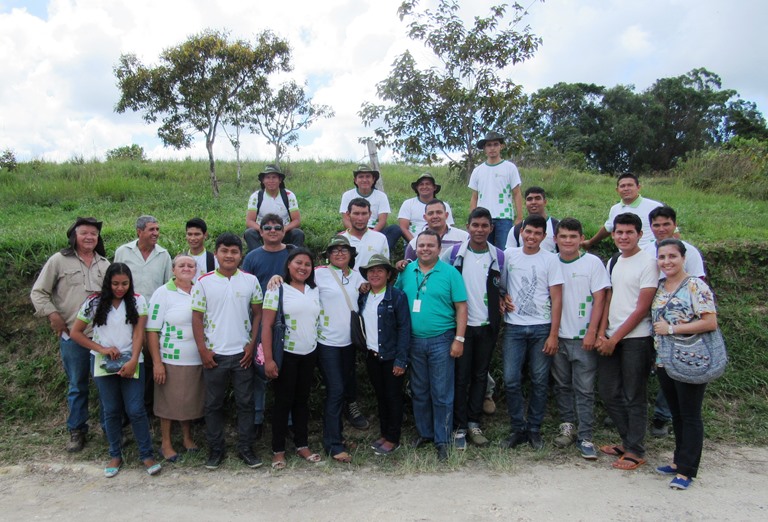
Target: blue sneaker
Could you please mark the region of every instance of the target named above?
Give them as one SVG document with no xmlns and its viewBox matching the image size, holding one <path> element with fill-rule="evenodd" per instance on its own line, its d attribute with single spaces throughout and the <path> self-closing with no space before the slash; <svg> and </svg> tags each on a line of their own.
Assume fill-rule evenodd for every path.
<svg viewBox="0 0 768 522">
<path fill-rule="evenodd" d="M 692 478 L 684 478 L 677 476 L 669 483 L 669 487 L 672 489 L 682 490 L 686 490 L 691 484 L 693 480 Z"/>
<path fill-rule="evenodd" d="M 656 468 L 656 472 L 662 475 L 677 475 L 677 470 L 676 468 L 669 465 L 665 465 L 667 466 L 661 466 Z"/>
<path fill-rule="evenodd" d="M 596 460 L 598 457 L 594 445 L 591 441 L 585 440 L 581 440 L 577 442 L 577 446 L 579 450 L 582 457 L 587 460 Z"/>
</svg>

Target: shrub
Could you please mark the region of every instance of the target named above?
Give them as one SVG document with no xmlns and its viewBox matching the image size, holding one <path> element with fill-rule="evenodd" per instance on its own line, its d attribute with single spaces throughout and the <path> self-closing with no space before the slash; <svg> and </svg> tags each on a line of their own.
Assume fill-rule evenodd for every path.
<svg viewBox="0 0 768 522">
<path fill-rule="evenodd" d="M 0 170 L 4 169 L 8 171 L 14 171 L 17 167 L 17 163 L 14 152 L 10 149 L 6 149 L 0 156 Z"/>
<path fill-rule="evenodd" d="M 129 146 L 124 146 L 109 150 L 106 155 L 107 161 L 147 161 L 143 147 L 136 144 L 133 144 Z"/>
</svg>

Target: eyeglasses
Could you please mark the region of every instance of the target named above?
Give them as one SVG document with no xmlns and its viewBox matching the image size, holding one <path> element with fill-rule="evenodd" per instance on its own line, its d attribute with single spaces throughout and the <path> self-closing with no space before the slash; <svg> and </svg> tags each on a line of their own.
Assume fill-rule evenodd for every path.
<svg viewBox="0 0 768 522">
<path fill-rule="evenodd" d="M 282 226 L 284 225 L 265 225 L 261 227 L 261 230 L 268 232 L 273 230 L 278 231 L 282 231 L 284 227 Z"/>
<path fill-rule="evenodd" d="M 330 248 L 329 253 L 332 255 L 340 255 L 351 252 L 349 250 L 349 249 L 342 247 L 339 247 L 331 249 Z"/>
</svg>

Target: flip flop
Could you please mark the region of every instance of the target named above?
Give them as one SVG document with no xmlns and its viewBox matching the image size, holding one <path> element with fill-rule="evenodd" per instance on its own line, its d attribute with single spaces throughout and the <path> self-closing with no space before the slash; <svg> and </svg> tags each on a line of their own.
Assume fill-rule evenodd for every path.
<svg viewBox="0 0 768 522">
<path fill-rule="evenodd" d="M 627 471 L 634 470 L 646 463 L 645 459 L 638 457 L 632 457 L 625 454 L 611 464 L 613 468 Z"/>
<path fill-rule="evenodd" d="M 296 449 L 296 455 L 301 458 L 310 463 L 319 463 L 322 461 L 322 457 L 319 454 L 311 452 L 308 447 L 304 447 Z"/>
<path fill-rule="evenodd" d="M 606 455 L 617 456 L 619 457 L 625 454 L 625 450 L 619 446 L 615 445 L 605 445 L 600 447 L 600 451 Z"/>
<path fill-rule="evenodd" d="M 351 463 L 352 459 L 351 455 L 345 451 L 343 451 L 332 456 L 333 460 L 340 463 L 347 464 Z"/>
<path fill-rule="evenodd" d="M 160 454 L 163 458 L 166 461 L 170 463 L 174 463 L 178 461 L 180 458 L 180 454 L 176 453 L 170 457 L 166 457 L 161 451 Z"/>
<path fill-rule="evenodd" d="M 273 470 L 280 470 L 285 469 L 287 465 L 284 452 L 279 452 L 273 454 L 271 466 Z"/>
</svg>

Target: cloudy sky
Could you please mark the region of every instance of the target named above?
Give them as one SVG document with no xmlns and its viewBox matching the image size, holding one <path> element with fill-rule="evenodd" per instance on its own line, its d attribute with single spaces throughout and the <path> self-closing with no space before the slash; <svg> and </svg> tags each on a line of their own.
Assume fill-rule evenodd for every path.
<svg viewBox="0 0 768 522">
<path fill-rule="evenodd" d="M 316 102 L 331 105 L 337 116 L 317 124 L 302 136 L 300 151 L 290 151 L 290 158 L 338 159 L 356 161 L 366 154 L 357 139 L 370 134 L 357 117 L 362 101 L 375 101 L 375 83 L 385 78 L 395 57 L 408 48 L 426 65 L 434 62 L 428 53 L 405 36 L 405 24 L 395 15 L 399 0 L 295 0 L 287 2 L 211 0 L 0 0 L 0 150 L 11 148 L 19 160 L 65 161 L 74 157 L 103 158 L 107 149 L 139 143 L 152 158 L 205 158 L 203 140 L 197 139 L 192 149 L 179 151 L 162 147 L 155 130 L 134 113 L 117 114 L 112 110 L 119 96 L 112 70 L 121 53 L 134 53 L 146 64 L 154 64 L 160 52 L 209 27 L 231 30 L 233 36 L 249 38 L 266 28 L 291 41 L 295 68 L 291 77 L 307 82 Z M 519 0 L 530 11 L 525 20 L 544 41 L 534 59 L 504 72 L 529 93 L 560 81 L 596 83 L 602 85 L 633 84 L 639 91 L 648 87 L 658 78 L 676 76 L 701 66 L 721 75 L 724 88 L 734 89 L 768 115 L 768 60 L 764 40 L 768 15 L 768 2 L 761 0 L 545 0 Z M 261 137 L 244 139 L 243 154 L 247 159 L 268 160 L 273 152 Z M 491 1 L 462 0 L 464 15 L 486 14 Z M 219 158 L 233 158 L 233 150 L 223 135 L 217 139 L 216 152 Z M 433 5 L 436 0 L 422 0 L 422 5 Z M 383 160 L 391 156 L 388 151 L 382 151 Z"/>
</svg>

